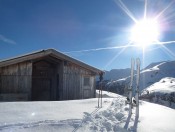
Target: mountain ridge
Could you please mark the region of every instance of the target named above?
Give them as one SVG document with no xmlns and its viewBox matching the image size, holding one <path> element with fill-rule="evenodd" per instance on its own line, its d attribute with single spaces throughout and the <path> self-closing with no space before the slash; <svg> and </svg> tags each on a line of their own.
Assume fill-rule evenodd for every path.
<svg viewBox="0 0 175 132">
<path fill-rule="evenodd" d="M 131 69 L 129 68 L 125 68 L 127 69 L 112 69 L 109 71 L 105 71 L 104 80 L 116 80 L 126 77 L 130 75 Z"/>
<path fill-rule="evenodd" d="M 152 63 L 146 67 L 148 68 L 146 69 L 141 70 L 140 75 L 140 90 L 142 90 L 159 81 L 163 78 L 168 77 L 175 77 L 175 61 L 164 61 L 160 62 Z M 121 90 L 121 89 L 129 86 L 130 82 L 130 74 L 129 76 L 122 78 L 121 78 L 117 80 L 113 80 L 107 83 L 105 87 L 106 87 L 107 90 L 113 89 L 112 92 L 116 91 L 122 91 L 122 92 L 118 94 L 124 94 L 125 92 L 125 90 Z M 133 87 L 135 88 L 136 77 L 136 73 L 134 76 L 134 78 Z M 119 89 L 120 90 L 115 90 L 115 89 Z"/>
</svg>

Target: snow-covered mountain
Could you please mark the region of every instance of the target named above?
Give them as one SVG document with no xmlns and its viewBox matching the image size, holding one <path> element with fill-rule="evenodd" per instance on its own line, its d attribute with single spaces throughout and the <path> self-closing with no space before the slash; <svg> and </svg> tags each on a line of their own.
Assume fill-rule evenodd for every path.
<svg viewBox="0 0 175 132">
<path fill-rule="evenodd" d="M 166 62 L 164 61 L 160 62 L 154 62 L 150 64 L 143 69 L 141 70 L 144 70 L 149 69 L 158 65 L 161 63 Z"/>
<path fill-rule="evenodd" d="M 113 69 L 109 71 L 105 71 L 104 78 L 104 80 L 116 80 L 127 77 L 130 75 L 131 69 L 129 68 L 125 69 Z"/>
<path fill-rule="evenodd" d="M 162 78 L 167 77 L 175 77 L 175 61 L 168 61 L 164 62 L 150 64 L 147 68 L 147 69 L 142 70 L 140 73 L 140 90 L 142 90 L 148 87 L 156 82 L 160 81 Z M 117 79 L 119 80 L 109 82 L 106 86 L 108 90 L 113 89 L 120 89 L 119 92 L 120 90 L 121 92 L 121 88 L 125 88 L 129 86 L 130 81 L 130 77 L 125 77 L 127 78 Z M 135 86 L 135 77 L 134 79 L 134 88 Z M 123 93 L 124 91 L 124 90 L 122 91 Z M 113 91 L 115 90 L 111 90 Z M 136 78 L 136 75 L 135 76 Z"/>
<path fill-rule="evenodd" d="M 142 91 L 141 90 L 141 94 L 140 98 L 150 102 L 152 102 L 160 104 L 173 108 L 175 108 L 175 78 L 167 77 L 160 80 L 160 81 L 153 84 L 147 88 Z"/>
</svg>

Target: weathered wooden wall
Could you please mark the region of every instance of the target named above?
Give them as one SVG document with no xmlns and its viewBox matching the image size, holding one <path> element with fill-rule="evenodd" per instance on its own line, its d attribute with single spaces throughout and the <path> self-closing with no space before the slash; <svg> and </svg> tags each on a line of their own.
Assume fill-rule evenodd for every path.
<svg viewBox="0 0 175 132">
<path fill-rule="evenodd" d="M 95 84 L 95 73 L 94 73 L 90 70 L 88 70 L 72 63 L 63 61 L 58 62 L 58 65 L 56 61 L 54 63 L 55 67 L 54 74 L 54 79 L 52 82 L 52 87 L 54 87 L 50 90 L 53 92 L 52 96 L 54 96 L 54 100 L 67 100 L 78 99 L 91 98 L 95 97 L 95 89 L 96 91 Z M 0 101 L 6 101 L 31 100 L 32 98 L 32 77 L 34 77 L 33 72 L 32 74 L 33 67 L 33 63 L 28 61 L 0 68 Z M 89 86 L 85 86 L 84 83 L 84 79 L 85 77 L 90 79 L 90 83 Z"/>
<path fill-rule="evenodd" d="M 30 62 L 23 62 L 21 63 L 20 63 L 0 68 L 0 100 L 13 100 L 11 101 L 20 100 L 30 100 L 31 93 L 31 89 L 32 67 L 32 63 Z"/>
<path fill-rule="evenodd" d="M 90 71 L 80 67 L 71 63 L 65 63 L 63 67 L 63 86 L 62 99 L 65 100 L 77 99 L 90 98 L 95 97 L 95 74 Z M 89 87 L 85 87 L 83 84 L 83 79 L 85 76 L 88 77 L 90 77 L 90 83 L 91 83 Z M 87 94 L 89 95 L 84 95 Z"/>
<path fill-rule="evenodd" d="M 57 66 L 57 94 L 56 92 L 57 96 L 57 100 L 64 100 L 63 93 L 63 71 L 64 65 L 63 61 L 58 65 Z"/>
</svg>

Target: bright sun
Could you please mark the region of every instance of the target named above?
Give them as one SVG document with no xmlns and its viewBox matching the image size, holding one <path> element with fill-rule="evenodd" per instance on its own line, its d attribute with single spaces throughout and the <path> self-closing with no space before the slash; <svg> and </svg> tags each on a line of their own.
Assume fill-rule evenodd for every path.
<svg viewBox="0 0 175 132">
<path fill-rule="evenodd" d="M 153 19 L 144 19 L 142 20 L 137 22 L 131 30 L 131 40 L 134 44 L 139 46 L 143 48 L 144 48 L 152 44 L 153 43 L 158 42 L 158 39 L 160 34 L 159 29 L 159 25 L 157 21 Z"/>
</svg>

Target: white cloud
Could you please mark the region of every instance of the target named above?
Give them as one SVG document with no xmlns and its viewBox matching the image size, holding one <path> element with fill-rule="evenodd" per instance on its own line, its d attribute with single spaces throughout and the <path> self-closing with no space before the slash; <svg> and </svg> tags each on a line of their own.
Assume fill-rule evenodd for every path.
<svg viewBox="0 0 175 132">
<path fill-rule="evenodd" d="M 4 36 L 0 34 L 0 41 L 2 41 L 6 43 L 12 44 L 16 44 L 16 42 L 15 41 L 5 37 L 6 36 Z"/>
</svg>

